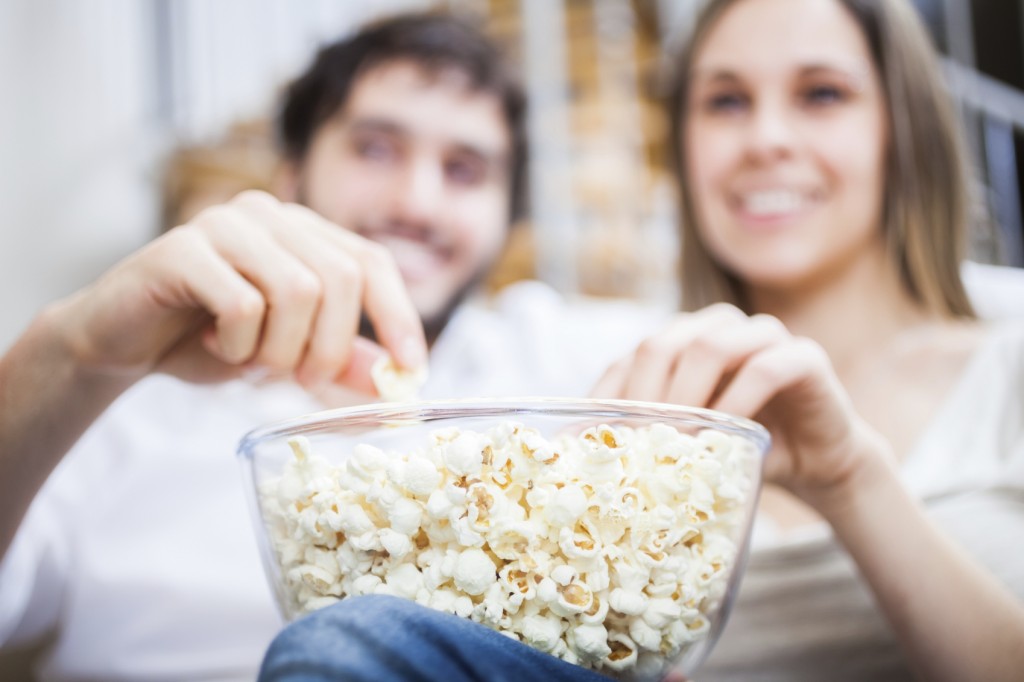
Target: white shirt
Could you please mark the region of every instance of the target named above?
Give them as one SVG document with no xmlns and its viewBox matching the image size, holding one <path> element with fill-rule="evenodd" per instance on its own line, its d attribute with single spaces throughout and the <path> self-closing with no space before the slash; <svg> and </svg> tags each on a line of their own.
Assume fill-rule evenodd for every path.
<svg viewBox="0 0 1024 682">
<path fill-rule="evenodd" d="M 262 569 L 234 450 L 241 436 L 258 425 L 322 409 L 323 405 L 292 384 L 255 385 L 239 381 L 217 386 L 195 386 L 157 375 L 141 382 L 117 401 L 72 450 L 43 487 L 0 567 L 0 650 L 59 628 L 56 640 L 41 662 L 40 677 L 55 680 L 208 680 L 253 679 L 266 646 L 282 625 Z M 429 382 L 422 397 L 584 395 L 608 365 L 661 325 L 667 313 L 626 302 L 564 302 L 553 291 L 535 282 L 509 286 L 490 307 L 472 303 L 460 310 L 432 350 Z M 734 617 L 722 643 L 744 640 Z M 772 624 L 754 628 L 752 637 L 779 630 Z M 744 585 L 757 581 L 756 557 Z"/>
<path fill-rule="evenodd" d="M 894 636 L 849 556 L 841 548 L 823 523 L 755 543 L 728 626 L 697 678 L 702 682 L 737 681 L 779 682 L 868 680 L 891 682 L 914 679 Z M 1024 553 L 1018 548 L 1024 535 L 1024 322 L 1000 322 L 976 351 L 956 384 L 901 465 L 901 478 L 945 534 L 1024 602 Z M 767 519 L 758 519 L 754 530 L 763 525 Z"/>
<path fill-rule="evenodd" d="M 241 381 L 215 386 L 196 386 L 158 375 L 145 380 L 121 397 L 81 440 L 51 476 L 33 504 L 0 569 L 0 642 L 16 644 L 57 628 L 56 642 L 43 658 L 40 676 L 56 680 L 208 680 L 253 679 L 266 647 L 282 625 L 261 565 L 235 450 L 242 435 L 261 424 L 323 409 L 323 405 L 291 383 L 256 386 Z M 606 367 L 661 325 L 666 313 L 624 302 L 566 302 L 538 282 L 508 287 L 491 307 L 471 303 L 461 309 L 432 350 L 429 382 L 422 397 L 584 396 Z"/>
</svg>

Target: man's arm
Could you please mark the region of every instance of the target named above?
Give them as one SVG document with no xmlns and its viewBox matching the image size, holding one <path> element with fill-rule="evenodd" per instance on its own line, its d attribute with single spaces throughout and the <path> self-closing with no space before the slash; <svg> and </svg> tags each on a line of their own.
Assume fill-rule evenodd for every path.
<svg viewBox="0 0 1024 682">
<path fill-rule="evenodd" d="M 5 552 L 35 494 L 66 452 L 88 427 L 133 380 L 128 377 L 90 373 L 79 365 L 55 329 L 60 313 L 56 304 L 43 311 L 24 334 L 0 360 L 0 549 Z"/>
<path fill-rule="evenodd" d="M 303 207 L 279 203 L 268 195 L 248 192 L 226 205 L 205 211 L 189 224 L 175 229 L 125 259 L 85 289 L 46 308 L 0 361 L 0 553 L 5 553 L 34 495 L 66 452 L 97 417 L 128 387 L 151 372 L 164 372 L 189 381 L 208 382 L 233 378 L 251 365 L 291 374 L 306 385 L 337 382 L 367 393 L 374 392 L 368 369 L 382 350 L 356 335 L 362 312 L 372 320 L 380 343 L 407 369 L 425 364 L 426 346 L 421 323 L 393 261 L 383 248 L 335 226 Z"/>
</svg>

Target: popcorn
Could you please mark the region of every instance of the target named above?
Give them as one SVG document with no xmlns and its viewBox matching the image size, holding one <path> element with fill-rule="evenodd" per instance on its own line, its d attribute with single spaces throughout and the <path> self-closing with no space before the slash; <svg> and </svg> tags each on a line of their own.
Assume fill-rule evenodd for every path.
<svg viewBox="0 0 1024 682">
<path fill-rule="evenodd" d="M 393 559 L 400 560 L 406 556 L 412 549 L 412 542 L 408 536 L 394 531 L 390 529 L 381 529 L 379 537 L 383 550 L 387 552 Z"/>
<path fill-rule="evenodd" d="M 575 651 L 583 660 L 599 660 L 611 654 L 611 649 L 608 644 L 608 631 L 603 625 L 593 624 L 585 624 L 573 628 L 571 634 Z"/>
<path fill-rule="evenodd" d="M 537 589 L 537 597 L 542 601 L 546 603 L 557 601 L 559 594 L 558 584 L 551 577 L 545 577 L 539 582 Z"/>
<path fill-rule="evenodd" d="M 400 477 L 399 485 L 414 495 L 430 495 L 436 490 L 442 479 L 442 475 L 432 462 L 423 457 L 412 457 L 405 466 Z"/>
<path fill-rule="evenodd" d="M 642 619 L 635 619 L 630 623 L 629 630 L 629 636 L 635 643 L 647 650 L 654 651 L 659 648 L 662 637 L 662 630 L 652 626 Z"/>
<path fill-rule="evenodd" d="M 560 641 L 563 630 L 563 620 L 549 616 L 533 615 L 523 619 L 521 626 L 522 641 L 544 652 L 551 652 Z"/>
<path fill-rule="evenodd" d="M 382 401 L 389 402 L 401 402 L 415 400 L 419 391 L 426 382 L 427 376 L 427 370 L 425 366 L 413 371 L 398 367 L 390 356 L 384 355 L 377 359 L 371 367 L 371 378 Z"/>
<path fill-rule="evenodd" d="M 609 606 L 607 601 L 602 599 L 599 594 L 591 591 L 592 597 L 590 606 L 579 616 L 579 620 L 583 623 L 587 624 L 604 623 L 609 611 Z"/>
<path fill-rule="evenodd" d="M 483 454 L 484 444 L 482 439 L 476 434 L 469 432 L 459 435 L 445 446 L 443 452 L 444 463 L 449 471 L 458 476 L 479 475 L 483 464 Z"/>
<path fill-rule="evenodd" d="M 411 599 L 415 599 L 424 582 L 422 575 L 415 565 L 406 563 L 407 564 L 401 564 L 390 570 L 386 578 L 386 583 L 394 589 L 396 595 Z"/>
<path fill-rule="evenodd" d="M 605 665 L 615 671 L 627 670 L 636 665 L 638 658 L 638 645 L 622 632 L 614 632 L 609 635 L 608 643 L 611 650 L 604 660 Z M 660 672 L 657 667 L 644 677 Z M 655 647 L 648 650 L 656 650 Z"/>
<path fill-rule="evenodd" d="M 436 521 L 446 518 L 454 508 L 455 504 L 451 501 L 445 490 L 434 490 L 429 497 L 425 509 L 429 518 Z"/>
<path fill-rule="evenodd" d="M 490 557 L 483 550 L 472 548 L 464 551 L 459 555 L 453 576 L 454 581 L 456 586 L 465 593 L 472 596 L 483 594 L 496 579 L 497 569 Z"/>
<path fill-rule="evenodd" d="M 556 601 L 551 604 L 551 610 L 564 617 L 568 617 L 584 613 L 592 607 L 594 600 L 593 592 L 583 583 L 573 582 L 558 589 L 559 596 Z"/>
<path fill-rule="evenodd" d="M 643 621 L 656 630 L 661 630 L 665 628 L 672 622 L 681 618 L 681 609 L 679 604 L 674 600 L 670 598 L 653 598 L 648 603 L 647 607 L 642 615 Z"/>
<path fill-rule="evenodd" d="M 608 598 L 611 608 L 618 612 L 628 616 L 639 616 L 646 610 L 648 598 L 640 591 L 631 591 L 618 587 L 611 591 Z"/>
<path fill-rule="evenodd" d="M 383 582 L 380 577 L 370 574 L 364 574 L 353 580 L 349 592 L 353 595 L 374 594 L 376 590 Z"/>
<path fill-rule="evenodd" d="M 558 526 L 571 526 L 581 517 L 588 507 L 588 498 L 578 485 L 569 484 L 556 491 L 549 502 L 544 508 L 544 513 L 550 524 Z"/>
<path fill-rule="evenodd" d="M 712 615 L 725 597 L 745 517 L 744 503 L 754 491 L 750 475 L 759 465 L 755 448 L 744 439 L 714 430 L 687 435 L 664 423 L 635 428 L 602 424 L 551 439 L 519 423 L 503 422 L 482 433 L 449 427 L 434 431 L 424 446 L 403 454 L 361 443 L 339 467 L 314 453 L 308 440 L 300 436 L 289 442 L 294 458 L 278 480 L 267 480 L 260 489 L 262 507 L 294 615 L 309 612 L 351 595 L 390 594 L 412 599 L 425 606 L 473 620 L 569 662 L 623 677 L 657 675 L 666 661 L 675 658 L 709 635 Z"/>
<path fill-rule="evenodd" d="M 556 567 L 551 571 L 550 577 L 560 586 L 567 586 L 576 578 L 576 571 L 570 566 L 562 564 Z"/>
<path fill-rule="evenodd" d="M 422 505 L 415 501 L 405 498 L 398 498 L 387 508 L 387 517 L 393 531 L 407 536 L 412 536 L 419 530 L 424 511 Z"/>
</svg>

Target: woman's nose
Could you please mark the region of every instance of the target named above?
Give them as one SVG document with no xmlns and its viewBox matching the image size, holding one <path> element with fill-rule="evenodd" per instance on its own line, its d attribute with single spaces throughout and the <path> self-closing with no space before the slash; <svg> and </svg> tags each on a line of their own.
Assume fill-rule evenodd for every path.
<svg viewBox="0 0 1024 682">
<path fill-rule="evenodd" d="M 794 149 L 796 138 L 795 121 L 783 103 L 767 100 L 758 103 L 753 110 L 750 118 L 747 139 L 748 155 L 759 161 L 771 161 L 790 156 Z"/>
</svg>

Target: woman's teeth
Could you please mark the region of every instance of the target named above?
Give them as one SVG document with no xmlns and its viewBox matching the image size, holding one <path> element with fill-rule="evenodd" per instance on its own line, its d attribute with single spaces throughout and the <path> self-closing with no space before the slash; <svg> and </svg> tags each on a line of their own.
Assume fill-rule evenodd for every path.
<svg viewBox="0 0 1024 682">
<path fill-rule="evenodd" d="M 791 191 L 761 191 L 746 194 L 742 196 L 741 201 L 743 209 L 756 217 L 781 215 L 794 213 L 801 209 L 805 203 L 805 198 L 803 194 Z"/>
</svg>

